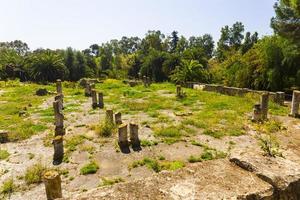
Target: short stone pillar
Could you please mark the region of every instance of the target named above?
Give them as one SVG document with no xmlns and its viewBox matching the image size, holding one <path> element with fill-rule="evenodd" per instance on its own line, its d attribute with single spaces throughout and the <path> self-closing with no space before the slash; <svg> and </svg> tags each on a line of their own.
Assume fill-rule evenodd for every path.
<svg viewBox="0 0 300 200">
<path fill-rule="evenodd" d="M 176 96 L 178 97 L 182 97 L 182 94 L 181 87 L 182 86 L 178 85 L 176 87 Z"/>
<path fill-rule="evenodd" d="M 133 149 L 141 148 L 140 147 L 140 141 L 138 135 L 138 130 L 139 128 L 137 124 L 131 123 L 129 125 L 130 137 L 130 141 Z"/>
<path fill-rule="evenodd" d="M 62 194 L 61 181 L 60 175 L 57 171 L 51 170 L 50 171 L 46 171 L 43 175 L 43 180 L 45 187 L 46 192 L 47 200 L 53 200 L 55 199 L 62 198 Z"/>
<path fill-rule="evenodd" d="M 300 95 L 300 91 L 295 90 L 294 92 L 293 90 L 293 95 L 292 99 L 291 110 L 290 116 L 295 117 L 299 117 L 299 111 Z"/>
<path fill-rule="evenodd" d="M 127 124 L 123 124 L 119 126 L 118 129 L 118 143 L 121 149 L 121 150 L 127 148 L 128 148 L 128 137 L 127 128 Z"/>
<path fill-rule="evenodd" d="M 62 136 L 57 136 L 53 139 L 52 143 L 54 147 L 54 148 L 53 165 L 58 165 L 62 163 L 64 155 L 63 138 Z"/>
<path fill-rule="evenodd" d="M 254 106 L 252 120 L 254 122 L 258 122 L 262 120 L 262 118 L 261 105 L 259 104 L 255 104 Z"/>
<path fill-rule="evenodd" d="M 275 95 L 275 103 L 277 103 L 279 105 L 283 106 L 284 105 L 285 97 L 285 93 L 283 92 L 276 92 Z"/>
<path fill-rule="evenodd" d="M 269 97 L 269 93 L 263 93 L 261 96 L 261 108 L 262 116 L 262 120 L 267 120 L 268 118 L 268 107 Z"/>
<path fill-rule="evenodd" d="M 109 110 L 111 109 L 107 110 L 106 111 L 106 122 L 112 124 L 114 123 L 113 116 L 113 110 Z"/>
<path fill-rule="evenodd" d="M 94 90 L 91 91 L 92 103 L 92 108 L 95 109 L 98 107 L 97 98 L 97 92 Z"/>
<path fill-rule="evenodd" d="M 2 130 L 0 130 L 0 143 L 5 143 L 9 141 L 8 131 Z"/>
<path fill-rule="evenodd" d="M 104 102 L 103 93 L 99 92 L 101 93 L 98 93 L 98 107 L 101 109 L 105 108 L 104 107 Z"/>
<path fill-rule="evenodd" d="M 122 124 L 122 114 L 119 112 L 115 114 L 115 124 L 119 125 Z"/>
<path fill-rule="evenodd" d="M 55 119 L 55 136 L 61 135 L 65 135 L 64 122 L 64 115 L 62 114 L 61 105 L 59 101 L 54 101 L 53 104 Z"/>
<path fill-rule="evenodd" d="M 62 94 L 62 83 L 60 79 L 57 79 L 56 84 L 56 88 L 57 94 Z"/>
<path fill-rule="evenodd" d="M 91 91 L 92 89 L 90 84 L 88 82 L 85 87 L 85 95 L 86 97 L 90 97 L 91 95 Z"/>
</svg>

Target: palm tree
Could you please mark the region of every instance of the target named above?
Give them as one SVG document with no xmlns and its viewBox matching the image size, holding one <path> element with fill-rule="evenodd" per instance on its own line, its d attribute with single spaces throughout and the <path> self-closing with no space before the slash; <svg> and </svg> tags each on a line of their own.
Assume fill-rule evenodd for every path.
<svg viewBox="0 0 300 200">
<path fill-rule="evenodd" d="M 50 50 L 44 50 L 33 53 L 28 60 L 28 67 L 30 75 L 35 81 L 46 82 L 48 81 L 53 82 L 57 79 L 64 79 L 68 73 L 68 70 L 64 64 L 64 61 L 62 56 Z"/>
<path fill-rule="evenodd" d="M 202 64 L 195 60 L 182 60 L 180 65 L 175 68 L 175 70 L 173 70 L 171 77 L 170 75 L 171 80 L 179 84 L 181 84 L 185 83 L 189 81 L 207 82 L 209 79 L 209 75 L 208 71 L 204 68 Z"/>
</svg>

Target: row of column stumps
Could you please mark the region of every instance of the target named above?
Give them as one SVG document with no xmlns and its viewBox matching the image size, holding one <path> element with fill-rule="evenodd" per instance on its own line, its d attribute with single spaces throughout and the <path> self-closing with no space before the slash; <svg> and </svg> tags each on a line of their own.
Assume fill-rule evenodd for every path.
<svg viewBox="0 0 300 200">
<path fill-rule="evenodd" d="M 119 125 L 118 128 L 118 143 L 121 150 L 124 149 L 128 149 L 130 143 L 132 146 L 133 150 L 140 150 L 140 142 L 139 138 L 138 133 L 139 126 L 137 124 L 133 123 L 129 123 L 129 134 L 130 142 L 129 144 L 128 137 L 128 126 L 127 124 L 123 124 L 122 119 L 122 114 L 119 112 L 115 114 L 114 115 L 113 110 L 109 109 L 107 110 L 106 111 L 106 117 L 105 119 L 107 123 L 112 123 L 110 124 L 116 123 L 114 124 Z"/>
<path fill-rule="evenodd" d="M 259 122 L 266 121 L 268 118 L 269 97 L 269 93 L 267 92 L 262 94 L 260 99 L 260 103 L 255 104 L 254 107 L 253 111 L 252 120 L 254 122 Z"/>
<path fill-rule="evenodd" d="M 293 93 L 291 108 L 291 113 L 289 115 L 292 117 L 299 118 L 300 116 L 299 112 L 300 96 L 300 91 L 296 90 L 294 90 Z"/>
</svg>

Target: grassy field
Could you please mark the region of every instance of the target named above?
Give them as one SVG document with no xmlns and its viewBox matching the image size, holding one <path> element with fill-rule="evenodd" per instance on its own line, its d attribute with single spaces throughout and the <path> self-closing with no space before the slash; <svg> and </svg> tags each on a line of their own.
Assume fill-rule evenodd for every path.
<svg viewBox="0 0 300 200">
<path fill-rule="evenodd" d="M 258 101 L 258 97 L 234 97 L 208 92 L 202 92 L 191 89 L 183 89 L 187 97 L 180 99 L 176 98 L 175 93 L 175 86 L 170 83 L 153 84 L 148 89 L 143 86 L 130 87 L 117 80 L 108 79 L 104 83 L 95 85 L 97 90 L 103 92 L 106 106 L 119 111 L 123 114 L 134 115 L 138 113 L 144 113 L 148 116 L 142 124 L 151 126 L 155 131 L 155 136 L 162 139 L 168 143 L 172 143 L 196 133 L 199 129 L 203 130 L 203 134 L 209 135 L 216 138 L 220 138 L 224 136 L 238 136 L 244 134 L 245 125 L 250 122 L 247 114 L 251 112 L 253 105 Z M 14 141 L 26 139 L 35 134 L 43 131 L 47 129 L 47 124 L 53 122 L 53 112 L 52 107 L 44 107 L 40 106 L 50 95 L 42 97 L 35 95 L 35 91 L 39 88 L 45 88 L 51 92 L 55 92 L 55 84 L 48 85 L 26 84 L 15 82 L 9 82 L 4 85 L 2 81 L 1 86 L 2 93 L 0 97 L 0 129 L 11 131 L 10 140 Z M 64 83 L 64 92 L 66 108 L 65 112 L 80 111 L 80 103 L 88 99 L 83 95 L 83 91 L 76 83 Z M 270 114 L 285 115 L 288 113 L 287 108 L 278 106 L 270 102 Z M 25 116 L 19 116 L 19 111 L 26 111 Z M 39 115 L 34 119 L 30 116 Z M 73 103 L 75 99 L 77 103 Z"/>
</svg>

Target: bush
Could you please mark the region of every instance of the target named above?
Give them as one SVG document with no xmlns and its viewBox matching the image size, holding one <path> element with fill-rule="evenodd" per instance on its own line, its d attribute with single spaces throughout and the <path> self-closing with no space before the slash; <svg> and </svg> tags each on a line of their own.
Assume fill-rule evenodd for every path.
<svg viewBox="0 0 300 200">
<path fill-rule="evenodd" d="M 96 132 L 99 136 L 104 137 L 108 137 L 112 136 L 113 132 L 114 132 L 115 126 L 114 124 L 107 121 L 103 122 L 105 123 L 100 124 L 100 126 L 96 128 Z"/>
<path fill-rule="evenodd" d="M 94 174 L 98 171 L 99 167 L 97 163 L 94 161 L 91 162 L 83 166 L 80 170 L 80 174 L 85 175 L 90 174 Z"/>
</svg>

